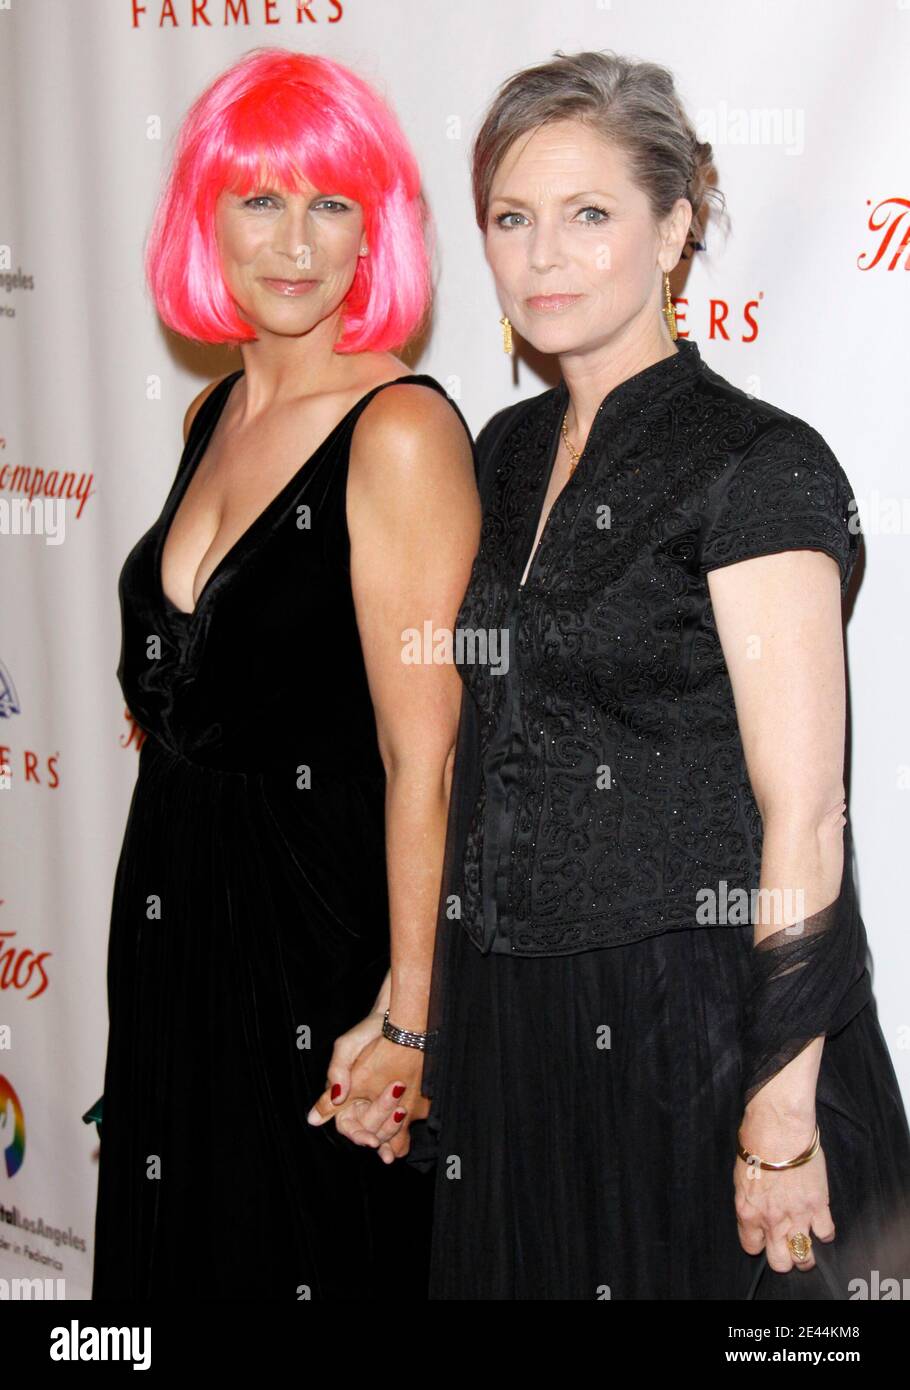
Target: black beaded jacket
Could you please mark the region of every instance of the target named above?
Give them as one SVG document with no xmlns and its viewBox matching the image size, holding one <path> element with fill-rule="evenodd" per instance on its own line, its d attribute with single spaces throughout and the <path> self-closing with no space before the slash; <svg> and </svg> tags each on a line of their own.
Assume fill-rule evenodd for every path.
<svg viewBox="0 0 910 1390">
<path fill-rule="evenodd" d="M 629 942 L 673 929 L 743 919 L 740 906 L 759 882 L 763 826 L 747 774 L 730 683 L 705 578 L 709 570 L 755 556 L 801 548 L 825 551 L 837 561 L 845 591 L 861 544 L 856 504 L 846 475 L 822 436 L 804 421 L 737 388 L 704 364 L 695 341 L 679 339 L 676 352 L 613 388 L 597 411 L 581 460 L 551 509 L 525 584 L 521 587 L 569 400 L 565 383 L 496 413 L 477 438 L 477 463 L 483 510 L 480 546 L 456 623 L 455 659 L 465 686 L 459 733 L 458 804 L 451 811 L 446 892 L 449 909 L 479 950 L 521 955 L 560 955 Z"/>
</svg>

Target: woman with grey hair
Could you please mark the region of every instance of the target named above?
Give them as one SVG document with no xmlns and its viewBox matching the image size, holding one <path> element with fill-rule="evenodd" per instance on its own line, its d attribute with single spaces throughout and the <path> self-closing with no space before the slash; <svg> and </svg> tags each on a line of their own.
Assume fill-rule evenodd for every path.
<svg viewBox="0 0 910 1390">
<path fill-rule="evenodd" d="M 677 337 L 668 277 L 690 242 L 702 242 L 713 175 L 711 146 L 698 141 L 665 68 L 604 53 L 578 53 L 517 73 L 499 89 L 474 144 L 475 208 L 501 305 L 506 350 L 513 332 L 560 364 L 560 385 L 496 413 L 477 440 L 484 529 L 456 630 L 507 638 L 508 669 L 460 658 L 463 698 L 439 918 L 423 1090 L 433 1101 L 427 1125 L 415 1127 L 409 1161 L 425 1162 L 429 1135 L 438 1154 L 431 1299 L 843 1298 L 862 1295 L 850 1281 L 908 1274 L 904 1217 L 910 1183 L 910 1136 L 895 1073 L 878 1023 L 851 871 L 844 791 L 845 691 L 841 604 L 859 549 L 850 482 L 823 437 L 802 419 L 747 394 L 706 366 L 694 341 Z M 405 1130 L 392 1143 L 399 1157 L 410 1142 Z"/>
</svg>

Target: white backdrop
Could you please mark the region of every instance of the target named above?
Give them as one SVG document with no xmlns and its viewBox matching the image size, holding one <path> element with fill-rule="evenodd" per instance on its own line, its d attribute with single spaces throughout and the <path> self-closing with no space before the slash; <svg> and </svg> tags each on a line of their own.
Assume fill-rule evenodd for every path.
<svg viewBox="0 0 910 1390">
<path fill-rule="evenodd" d="M 0 745 L 10 774 L 0 794 L 0 1125 L 0 1277 L 64 1278 L 67 1297 L 89 1294 L 98 1136 L 79 1116 L 102 1091 L 107 1022 L 104 972 L 113 877 L 137 760 L 115 673 L 119 651 L 118 572 L 128 550 L 157 516 L 181 455 L 183 411 L 207 379 L 241 364 L 237 353 L 196 349 L 162 330 L 143 284 L 141 252 L 172 137 L 189 103 L 212 77 L 250 48 L 266 44 L 317 52 L 349 64 L 390 98 L 417 153 L 439 234 L 438 292 L 433 330 L 416 365 L 444 383 L 476 432 L 496 409 L 545 385 L 521 362 L 514 383 L 469 196 L 469 144 L 496 84 L 519 67 L 583 49 L 606 48 L 669 65 L 715 153 L 732 223 L 728 237 L 714 228 L 685 285 L 680 323 L 710 365 L 736 384 L 809 420 L 837 452 L 859 500 L 867 548 L 847 611 L 851 738 L 847 780 L 861 905 L 869 936 L 880 1019 L 910 1106 L 909 946 L 903 877 L 910 855 L 910 751 L 905 699 L 910 675 L 907 443 L 910 188 L 907 158 L 910 57 L 910 0 L 802 0 L 729 4 L 729 0 L 561 0 L 313 0 L 299 14 L 289 0 L 0 0 L 0 592 Z M 14 502 L 31 494 L 45 498 L 46 535 L 15 535 Z"/>
</svg>

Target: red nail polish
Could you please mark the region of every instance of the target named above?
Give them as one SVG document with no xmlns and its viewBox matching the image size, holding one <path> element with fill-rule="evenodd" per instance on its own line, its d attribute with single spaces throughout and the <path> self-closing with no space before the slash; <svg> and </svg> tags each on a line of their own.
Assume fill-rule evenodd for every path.
<svg viewBox="0 0 910 1390">
<path fill-rule="evenodd" d="M 406 1112 L 402 1110 L 401 1112 L 396 1110 L 393 1115 L 393 1120 L 397 1123 L 401 1121 L 404 1117 Z"/>
<path fill-rule="evenodd" d="M 404 1092 L 406 1088 L 404 1084 L 399 1084 L 395 1086 L 394 1085 L 392 1094 L 396 1099 L 400 1097 Z"/>
<path fill-rule="evenodd" d="M 331 1097 L 334 1101 L 341 1093 L 342 1088 L 340 1083 L 335 1083 L 332 1088 Z"/>
</svg>

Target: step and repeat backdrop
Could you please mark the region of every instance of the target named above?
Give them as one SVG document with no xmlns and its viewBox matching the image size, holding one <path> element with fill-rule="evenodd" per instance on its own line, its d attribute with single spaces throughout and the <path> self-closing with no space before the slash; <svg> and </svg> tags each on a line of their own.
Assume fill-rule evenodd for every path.
<svg viewBox="0 0 910 1390">
<path fill-rule="evenodd" d="M 102 1092 L 107 1030 L 106 957 L 112 886 L 142 735 L 131 720 L 116 679 L 120 640 L 117 578 L 127 552 L 158 515 L 180 459 L 184 410 L 207 380 L 241 365 L 237 351 L 196 347 L 162 329 L 144 284 L 141 253 L 175 133 L 190 103 L 215 75 L 252 48 L 271 45 L 333 57 L 359 72 L 391 101 L 420 162 L 437 235 L 435 310 L 431 330 L 406 361 L 444 383 L 476 432 L 501 406 L 550 386 L 522 356 L 504 356 L 497 302 L 471 207 L 469 145 L 495 87 L 514 70 L 564 52 L 603 48 L 670 66 L 702 137 L 713 145 L 729 220 L 709 226 L 705 247 L 672 277 L 681 333 L 695 339 L 707 363 L 737 385 L 810 421 L 836 451 L 856 494 L 866 544 L 846 607 L 850 698 L 847 778 L 860 902 L 869 937 L 880 1019 L 910 1107 L 910 941 L 905 873 L 910 862 L 910 623 L 908 400 L 910 277 L 910 0 L 797 0 L 790 3 L 640 0 L 182 0 L 0 0 L 0 828 L 0 1281 L 39 1277 L 70 1298 L 90 1295 L 98 1133 L 81 1118 Z M 237 1153 L 238 1202 L 243 1199 L 244 1156 Z M 187 1258 L 206 1260 L 187 1230 Z"/>
</svg>

